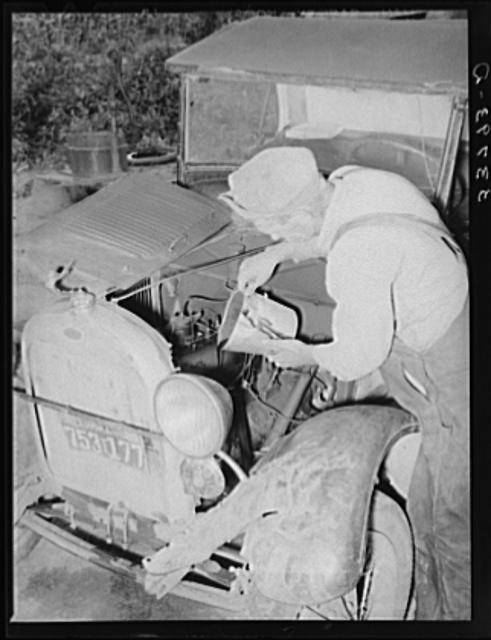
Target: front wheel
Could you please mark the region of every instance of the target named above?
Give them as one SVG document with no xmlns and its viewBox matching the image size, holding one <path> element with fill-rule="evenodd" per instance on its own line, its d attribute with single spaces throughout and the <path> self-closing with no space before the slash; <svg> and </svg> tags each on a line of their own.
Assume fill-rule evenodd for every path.
<svg viewBox="0 0 491 640">
<path fill-rule="evenodd" d="M 330 602 L 303 608 L 300 614 L 300 619 L 364 620 L 401 620 L 408 619 L 412 592 L 414 556 L 414 549 L 411 529 L 406 515 L 396 501 L 380 491 L 375 491 L 372 514 L 372 520 L 369 526 L 367 545 L 367 558 L 363 575 L 354 590 Z"/>
</svg>

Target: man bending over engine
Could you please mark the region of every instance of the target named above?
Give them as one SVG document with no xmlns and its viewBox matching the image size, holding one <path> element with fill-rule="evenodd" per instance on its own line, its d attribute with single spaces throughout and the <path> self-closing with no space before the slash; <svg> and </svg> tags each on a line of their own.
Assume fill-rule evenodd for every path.
<svg viewBox="0 0 491 640">
<path fill-rule="evenodd" d="M 416 536 L 416 618 L 422 620 L 469 620 L 470 614 L 469 445 L 468 311 L 468 282 L 465 258 L 440 218 L 438 212 L 415 186 L 398 174 L 357 166 L 338 167 L 326 181 L 319 173 L 313 154 L 307 148 L 277 148 L 262 151 L 229 176 L 228 202 L 237 213 L 279 243 L 242 262 L 238 278 L 238 289 L 251 293 L 270 278 L 278 264 L 289 259 L 299 261 L 317 257 L 326 257 L 325 285 L 330 297 L 336 302 L 332 327 L 333 342 L 313 345 L 297 340 L 274 340 L 272 359 L 281 367 L 318 365 L 343 381 L 357 380 L 379 369 L 390 395 L 404 408 L 418 417 L 422 440 L 407 500 L 407 508 Z"/>
</svg>

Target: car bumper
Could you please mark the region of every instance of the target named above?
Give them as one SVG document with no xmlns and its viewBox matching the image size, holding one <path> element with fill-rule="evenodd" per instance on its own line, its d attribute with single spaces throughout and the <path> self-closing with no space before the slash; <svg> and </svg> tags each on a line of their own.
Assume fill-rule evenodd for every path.
<svg viewBox="0 0 491 640">
<path fill-rule="evenodd" d="M 143 586 L 146 573 L 141 565 L 142 555 L 107 542 L 101 538 L 79 527 L 72 527 L 69 522 L 51 507 L 37 504 L 29 507 L 22 516 L 19 523 L 41 537 L 84 560 L 108 570 L 130 577 Z M 233 611 L 239 611 L 244 605 L 244 591 L 238 578 L 245 564 L 244 560 L 234 548 L 225 546 L 215 552 L 210 559 L 192 568 L 178 585 L 172 589 L 171 593 L 177 596 Z"/>
</svg>

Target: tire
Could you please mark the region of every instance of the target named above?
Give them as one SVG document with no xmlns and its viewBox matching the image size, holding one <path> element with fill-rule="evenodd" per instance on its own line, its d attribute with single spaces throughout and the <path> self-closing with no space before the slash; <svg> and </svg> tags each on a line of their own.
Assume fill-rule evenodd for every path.
<svg viewBox="0 0 491 640">
<path fill-rule="evenodd" d="M 368 538 L 367 559 L 364 575 L 353 591 L 328 603 L 303 608 L 300 619 L 365 620 L 403 620 L 411 617 L 408 613 L 411 601 L 413 580 L 414 550 L 411 528 L 404 512 L 397 502 L 382 492 L 376 491 L 374 495 L 372 522 L 369 527 Z"/>
<path fill-rule="evenodd" d="M 369 526 L 367 545 L 367 558 L 364 575 L 354 590 L 332 601 L 312 606 L 289 605 L 271 600 L 260 593 L 253 583 L 249 585 L 247 604 L 236 617 L 241 619 L 354 620 L 402 620 L 412 618 L 413 612 L 409 614 L 412 594 L 414 551 L 412 533 L 408 520 L 403 510 L 395 500 L 380 491 L 375 491 L 372 512 L 372 521 Z"/>
</svg>

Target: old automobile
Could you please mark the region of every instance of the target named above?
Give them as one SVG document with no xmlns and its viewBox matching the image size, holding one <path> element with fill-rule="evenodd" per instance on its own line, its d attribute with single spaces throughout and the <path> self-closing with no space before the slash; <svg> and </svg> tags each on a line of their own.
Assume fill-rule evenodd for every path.
<svg viewBox="0 0 491 640">
<path fill-rule="evenodd" d="M 357 164 L 396 171 L 413 181 L 433 202 L 465 248 L 467 239 L 466 21 L 459 20 L 408 20 L 257 17 L 228 27 L 168 59 L 168 68 L 181 78 L 181 120 L 176 182 L 168 182 L 158 170 L 133 171 L 64 211 L 22 238 L 22 251 L 33 272 L 59 293 L 60 301 L 37 312 L 25 325 L 22 337 L 23 387 L 15 391 L 32 408 L 32 422 L 15 427 L 34 430 L 42 470 L 16 495 L 16 531 L 27 530 L 108 569 L 134 576 L 158 596 L 174 593 L 230 609 L 235 616 L 403 619 L 410 615 L 413 557 L 411 526 L 403 507 L 419 440 L 416 420 L 386 398 L 377 378 L 345 384 L 316 369 L 279 369 L 253 348 L 226 349 L 247 304 L 234 291 L 240 260 L 261 250 L 272 240 L 240 222 L 218 196 L 227 190 L 227 174 L 265 147 L 300 144 L 311 149 L 324 176 L 343 164 Z M 324 290 L 322 260 L 283 264 L 257 295 L 262 306 L 278 303 L 295 314 L 299 335 L 309 341 L 330 340 L 330 320 L 334 304 Z"/>
</svg>

